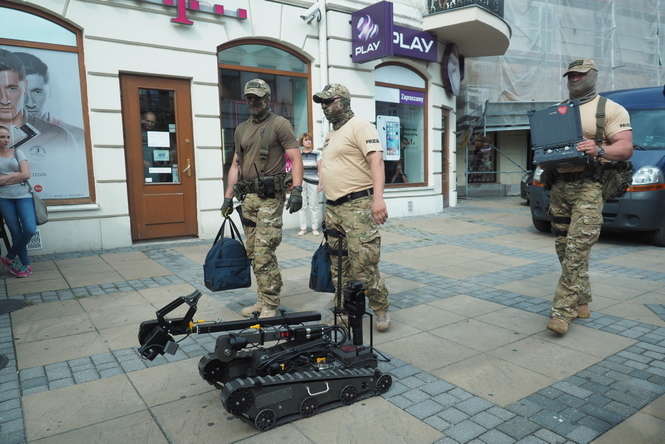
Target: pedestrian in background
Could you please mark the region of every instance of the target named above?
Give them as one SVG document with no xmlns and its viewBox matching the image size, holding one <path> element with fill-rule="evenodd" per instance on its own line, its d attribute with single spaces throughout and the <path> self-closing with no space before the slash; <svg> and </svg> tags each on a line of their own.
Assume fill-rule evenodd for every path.
<svg viewBox="0 0 665 444">
<path fill-rule="evenodd" d="M 305 133 L 300 136 L 299 142 L 301 147 L 301 155 L 303 163 L 304 172 L 303 181 L 303 206 L 299 213 L 300 227 L 299 235 L 305 235 L 307 232 L 308 212 L 309 213 L 313 235 L 318 236 L 321 219 L 320 189 L 318 169 L 320 158 L 320 153 L 314 150 L 312 136 L 309 134 Z"/>
<path fill-rule="evenodd" d="M 31 262 L 27 253 L 27 246 L 36 231 L 36 218 L 34 204 L 27 181 L 31 175 L 28 162 L 22 152 L 10 147 L 11 136 L 9 127 L 0 125 L 0 212 L 11 234 L 12 240 L 12 245 L 6 256 L 0 257 L 0 262 L 8 268 L 9 273 L 19 278 L 24 278 L 32 275 Z"/>
</svg>

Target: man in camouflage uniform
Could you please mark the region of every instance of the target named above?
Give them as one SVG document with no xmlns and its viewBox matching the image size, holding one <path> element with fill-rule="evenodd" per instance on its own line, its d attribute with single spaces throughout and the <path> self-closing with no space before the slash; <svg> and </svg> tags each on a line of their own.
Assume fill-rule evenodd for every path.
<svg viewBox="0 0 665 444">
<path fill-rule="evenodd" d="M 355 116 L 350 107 L 350 93 L 345 86 L 338 84 L 330 84 L 312 98 L 320 104 L 326 117 L 333 127 L 324 144 L 320 169 L 320 182 L 327 198 L 326 203 L 325 225 L 328 232 L 339 232 L 344 236 L 330 241 L 333 249 L 348 251 L 348 256 L 343 256 L 343 281 L 358 280 L 364 282 L 370 306 L 375 313 L 377 331 L 386 331 L 390 325 L 388 291 L 378 269 L 381 241 L 378 226 L 386 221 L 388 216 L 383 194 L 385 180 L 382 150 L 376 128 L 366 120 Z M 332 271 L 335 283 L 337 278 L 337 256 L 332 256 Z M 335 307 L 340 308 L 341 301 L 335 300 Z"/>
<path fill-rule="evenodd" d="M 573 61 L 564 75 L 567 79 L 570 99 L 579 101 L 584 140 L 577 145 L 577 150 L 585 153 L 590 158 L 586 165 L 558 167 L 547 173 L 552 177 L 549 212 L 552 218 L 552 228 L 556 237 L 555 245 L 562 271 L 554 296 L 550 319 L 546 327 L 557 334 L 563 335 L 568 331 L 569 323 L 576 318 L 590 318 L 589 304 L 592 300 L 588 272 L 588 264 L 591 247 L 598 240 L 602 222 L 603 197 L 601 184 L 598 180 L 599 163 L 610 161 L 625 160 L 631 158 L 633 147 L 629 115 L 623 106 L 609 100 L 603 105 L 596 91 L 598 70 L 593 60 L 585 59 Z"/>
<path fill-rule="evenodd" d="M 287 119 L 271 112 L 270 107 L 271 90 L 268 84 L 260 79 L 252 79 L 245 84 L 244 94 L 249 106 L 250 118 L 236 127 L 234 138 L 235 153 L 229 173 L 223 206 L 221 210 L 224 217 L 228 217 L 233 211 L 233 198 L 235 194 L 241 201 L 241 219 L 246 236 L 245 244 L 248 256 L 252 263 L 257 283 L 257 303 L 240 311 L 246 318 L 258 311 L 262 317 L 276 316 L 279 304 L 282 281 L 275 253 L 282 239 L 282 217 L 286 196 L 288 177 L 284 172 L 284 153 L 292 160 L 292 185 L 286 208 L 293 214 L 302 207 L 302 189 L 303 167 L 298 144 L 291 125 Z"/>
</svg>

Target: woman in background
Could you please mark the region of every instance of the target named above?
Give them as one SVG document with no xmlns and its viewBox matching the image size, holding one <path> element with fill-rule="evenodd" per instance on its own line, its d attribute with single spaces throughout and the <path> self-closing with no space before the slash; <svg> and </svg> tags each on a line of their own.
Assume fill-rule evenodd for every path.
<svg viewBox="0 0 665 444">
<path fill-rule="evenodd" d="M 27 245 L 36 231 L 36 220 L 34 204 L 27 182 L 30 176 L 30 171 L 28 162 L 22 152 L 10 147 L 10 129 L 4 126 L 0 126 L 0 213 L 9 229 L 12 237 L 12 245 L 6 256 L 0 256 L 0 262 L 8 268 L 9 273 L 20 278 L 29 277 L 32 273 L 31 263 L 27 253 Z"/>
<path fill-rule="evenodd" d="M 303 204 L 302 208 L 299 212 L 300 224 L 300 230 L 297 235 L 305 235 L 307 232 L 307 217 L 309 211 L 311 220 L 312 234 L 316 236 L 320 234 L 318 230 L 321 222 L 320 214 L 321 214 L 319 177 L 318 176 L 318 166 L 320 159 L 320 153 L 313 150 L 313 143 L 311 135 L 305 133 L 300 136 L 299 142 L 301 146 L 301 155 L 304 169 L 303 186 Z"/>
</svg>

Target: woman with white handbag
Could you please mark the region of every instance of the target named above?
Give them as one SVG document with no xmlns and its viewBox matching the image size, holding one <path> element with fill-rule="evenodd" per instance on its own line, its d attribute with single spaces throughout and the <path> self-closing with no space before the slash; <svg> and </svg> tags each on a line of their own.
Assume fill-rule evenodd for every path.
<svg viewBox="0 0 665 444">
<path fill-rule="evenodd" d="M 27 181 L 31 175 L 28 162 L 22 152 L 10 147 L 11 135 L 9 128 L 0 125 L 0 212 L 11 234 L 12 240 L 12 245 L 6 256 L 0 256 L 0 262 L 6 266 L 10 274 L 20 278 L 28 277 L 32 275 L 31 263 L 27 253 L 27 245 L 36 231 L 36 218 L 33 198 Z"/>
</svg>

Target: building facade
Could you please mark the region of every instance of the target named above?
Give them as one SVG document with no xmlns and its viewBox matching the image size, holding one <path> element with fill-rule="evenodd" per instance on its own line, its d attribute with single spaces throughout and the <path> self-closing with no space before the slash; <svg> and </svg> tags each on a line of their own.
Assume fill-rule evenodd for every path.
<svg viewBox="0 0 665 444">
<path fill-rule="evenodd" d="M 494 31 L 498 28 L 505 42 L 488 55 L 506 52 L 510 33 L 504 22 L 486 24 L 496 16 L 473 2 L 461 11 L 446 11 L 431 2 L 392 1 L 392 18 L 373 24 L 378 31 L 390 21 L 393 50 L 379 58 L 354 63 L 352 53 L 359 55 L 369 47 L 354 47 L 359 34 L 357 11 L 372 5 L 361 1 L 167 0 L 0 0 L 0 59 L 22 63 L 23 73 L 0 67 L 10 91 L 12 77 L 20 94 L 0 117 L 13 126 L 14 138 L 31 162 L 34 186 L 49 203 L 50 221 L 41 227 L 34 253 L 123 247 L 140 240 L 182 237 L 212 238 L 220 225 L 223 182 L 233 151 L 233 133 L 237 124 L 248 117 L 240 88 L 249 78 L 261 77 L 273 87 L 272 109 L 290 120 L 297 134 L 311 133 L 316 147 L 321 146 L 329 126 L 310 96 L 328 82 L 343 83 L 350 89 L 355 113 L 376 123 L 394 157 L 386 157 L 386 199 L 391 217 L 434 213 L 456 203 L 455 162 L 455 97 L 440 61 L 449 59 L 461 24 Z M 296 227 L 296 215 L 285 214 L 285 227 Z M 428 60 L 411 54 L 435 50 Z M 416 36 L 427 30 L 434 43 Z M 474 45 L 464 50 L 473 54 Z"/>
</svg>

